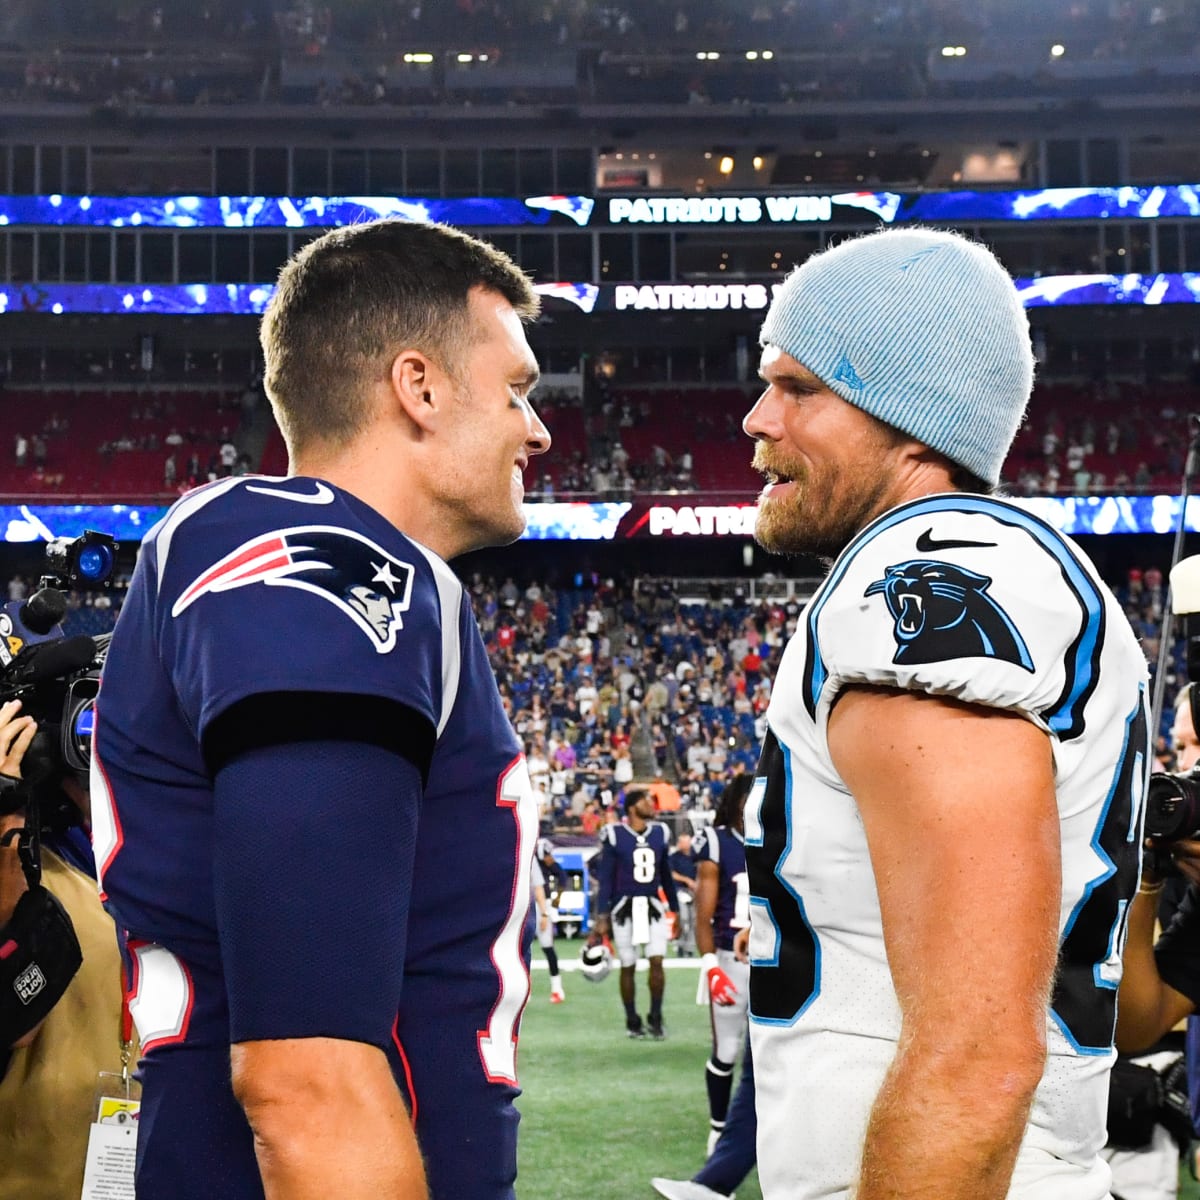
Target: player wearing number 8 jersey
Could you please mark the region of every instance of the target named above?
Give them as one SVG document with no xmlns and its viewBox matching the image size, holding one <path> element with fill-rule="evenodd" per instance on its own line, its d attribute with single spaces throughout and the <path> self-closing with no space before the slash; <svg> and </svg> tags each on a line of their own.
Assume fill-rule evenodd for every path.
<svg viewBox="0 0 1200 1200">
<path fill-rule="evenodd" d="M 668 856 L 670 839 L 666 825 L 652 819 L 655 813 L 654 801 L 647 789 L 630 787 L 625 794 L 626 822 L 604 828 L 598 865 L 597 928 L 601 935 L 613 937 L 621 967 L 620 988 L 628 1035 L 640 1039 L 647 1029 L 636 1009 L 634 976 L 639 953 L 644 951 L 649 963 L 650 1008 L 647 1022 L 651 1036 L 659 1040 L 665 1036 L 662 1015 L 665 975 L 663 963 L 668 937 L 666 912 L 678 910 L 677 894 Z"/>
<path fill-rule="evenodd" d="M 1144 658 L 1117 604 L 1075 545 L 1012 503 L 988 496 L 1023 411 L 1033 378 L 1028 326 L 1013 285 L 987 250 L 947 232 L 888 231 L 847 242 L 810 260 L 786 281 L 764 322 L 761 373 L 768 386 L 744 422 L 769 483 L 760 502 L 756 536 L 770 550 L 818 554 L 832 565 L 782 657 L 768 712 L 769 729 L 744 821 L 751 894 L 751 1030 L 756 1068 L 759 1174 L 767 1199 L 937 1197 L 941 1200 L 1098 1200 L 1109 1195 L 1109 1169 L 1100 1161 L 1125 910 L 1136 885 L 1148 747 Z"/>
<path fill-rule="evenodd" d="M 523 529 L 521 470 L 550 442 L 527 397 L 538 372 L 521 325 L 537 311 L 526 276 L 491 247 L 441 226 L 383 222 L 337 230 L 307 246 L 285 269 L 263 325 L 267 389 L 290 449 L 292 477 L 223 480 L 182 498 L 147 538 L 113 641 L 99 700 L 92 790 L 96 857 L 118 926 L 127 931 L 132 1010 L 145 1050 L 136 1193 L 146 1200 L 299 1200 L 334 1195 L 351 1200 L 510 1200 L 516 1171 L 516 1034 L 528 990 L 530 873 L 537 809 L 517 740 L 507 722 L 469 602 L 446 560 L 475 547 L 512 541 Z"/>
</svg>

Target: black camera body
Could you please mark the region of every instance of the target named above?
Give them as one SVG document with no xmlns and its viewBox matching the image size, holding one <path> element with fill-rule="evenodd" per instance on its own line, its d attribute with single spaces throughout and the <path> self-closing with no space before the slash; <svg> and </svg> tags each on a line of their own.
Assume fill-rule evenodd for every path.
<svg viewBox="0 0 1200 1200">
<path fill-rule="evenodd" d="M 1157 841 L 1168 843 L 1186 839 L 1200 838 L 1200 762 L 1186 772 L 1178 773 L 1157 772 L 1150 775 L 1147 798 L 1144 835 Z"/>
</svg>

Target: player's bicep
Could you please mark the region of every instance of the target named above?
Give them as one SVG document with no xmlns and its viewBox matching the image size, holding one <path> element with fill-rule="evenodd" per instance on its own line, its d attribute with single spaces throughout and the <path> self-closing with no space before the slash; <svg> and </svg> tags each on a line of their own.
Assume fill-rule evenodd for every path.
<svg viewBox="0 0 1200 1200">
<path fill-rule="evenodd" d="M 829 748 L 835 765 L 855 798 L 863 820 L 877 886 L 888 956 L 908 1031 L 925 1028 L 945 1042 L 956 1036 L 973 1044 L 985 1036 L 996 1047 L 1032 1041 L 1031 1053 L 1044 1041 L 1046 1008 L 1056 960 L 1061 886 L 1061 862 L 1053 761 L 1048 737 L 1033 724 L 1013 714 L 914 693 L 855 686 L 841 695 L 829 721 Z"/>
<path fill-rule="evenodd" d="M 226 761 L 216 772 L 214 786 L 214 894 L 230 1010 L 231 1042 L 284 1038 L 327 1037 L 386 1045 L 400 1000 L 421 780 L 417 767 L 396 751 L 362 741 L 311 740 L 251 748 Z"/>
</svg>

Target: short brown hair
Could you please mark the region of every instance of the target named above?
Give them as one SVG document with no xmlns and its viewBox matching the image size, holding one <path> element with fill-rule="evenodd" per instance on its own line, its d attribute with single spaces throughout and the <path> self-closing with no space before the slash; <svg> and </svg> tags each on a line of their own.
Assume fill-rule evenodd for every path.
<svg viewBox="0 0 1200 1200">
<path fill-rule="evenodd" d="M 507 255 L 487 243 L 445 225 L 388 219 L 333 229 L 301 249 L 285 264 L 260 326 L 260 341 L 264 356 L 264 385 L 290 453 L 315 441 L 343 445 L 363 429 L 369 414 L 363 397 L 366 386 L 387 377 L 397 352 L 416 347 L 453 375 L 470 338 L 469 291 L 479 285 L 503 296 L 525 322 L 535 318 L 540 306 L 529 279 Z"/>
</svg>

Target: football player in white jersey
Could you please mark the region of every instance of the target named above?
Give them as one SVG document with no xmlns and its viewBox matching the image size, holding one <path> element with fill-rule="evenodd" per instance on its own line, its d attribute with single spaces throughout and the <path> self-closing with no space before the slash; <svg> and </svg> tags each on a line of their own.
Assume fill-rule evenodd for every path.
<svg viewBox="0 0 1200 1200">
<path fill-rule="evenodd" d="M 1015 504 L 990 495 L 1032 389 L 1033 360 L 1027 319 L 1012 281 L 986 248 L 944 231 L 888 230 L 845 242 L 810 259 L 784 282 L 764 321 L 760 372 L 767 387 L 743 422 L 766 480 L 755 535 L 768 550 L 826 558 L 831 570 L 804 613 L 775 678 L 762 757 L 744 815 L 751 898 L 751 1032 L 757 1069 L 759 1173 L 766 1199 L 1104 1200 L 1110 1177 L 1101 1155 L 1125 912 L 1137 884 L 1148 751 L 1145 659 L 1118 605 L 1076 546 Z"/>
</svg>

